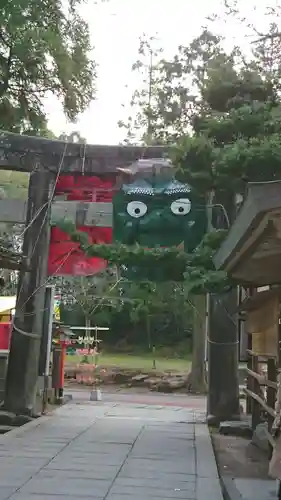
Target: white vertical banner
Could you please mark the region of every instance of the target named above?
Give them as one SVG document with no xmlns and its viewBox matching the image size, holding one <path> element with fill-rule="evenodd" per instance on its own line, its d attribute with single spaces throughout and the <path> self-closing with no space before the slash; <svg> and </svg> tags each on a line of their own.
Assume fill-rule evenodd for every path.
<svg viewBox="0 0 281 500">
<path fill-rule="evenodd" d="M 49 305 L 50 303 L 49 312 L 48 331 L 48 335 L 46 353 L 46 355 L 45 376 L 49 376 L 50 359 L 51 355 L 52 335 L 53 324 L 53 320 L 55 317 L 55 286 L 53 285 L 47 285 L 46 288 L 46 293 L 48 293 L 47 290 L 48 288 L 50 291 L 50 300 Z"/>
</svg>

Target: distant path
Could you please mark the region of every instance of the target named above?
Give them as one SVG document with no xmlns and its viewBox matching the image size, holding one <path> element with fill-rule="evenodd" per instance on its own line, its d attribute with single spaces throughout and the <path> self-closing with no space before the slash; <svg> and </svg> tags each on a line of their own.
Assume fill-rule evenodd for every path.
<svg viewBox="0 0 281 500">
<path fill-rule="evenodd" d="M 108 402 L 120 402 L 136 404 L 153 405 L 161 405 L 167 407 L 179 406 L 179 407 L 196 409 L 205 412 L 206 410 L 206 398 L 203 396 L 199 396 L 187 394 L 176 393 L 166 394 L 154 392 L 150 392 L 146 389 L 127 389 L 121 388 L 119 389 L 115 387 L 106 387 L 102 389 L 103 401 Z M 72 394 L 74 401 L 85 401 L 89 400 L 90 392 L 90 388 L 68 387 L 65 391 L 66 394 Z"/>
</svg>

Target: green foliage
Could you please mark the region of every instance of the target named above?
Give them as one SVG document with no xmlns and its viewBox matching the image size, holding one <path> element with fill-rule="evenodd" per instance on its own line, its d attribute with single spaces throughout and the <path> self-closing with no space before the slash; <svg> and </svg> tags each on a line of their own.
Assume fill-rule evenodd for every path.
<svg viewBox="0 0 281 500">
<path fill-rule="evenodd" d="M 0 170 L 0 198 L 3 199 L 8 198 L 21 199 L 26 200 L 28 192 L 29 176 L 27 173 L 18 172 L 14 171 Z"/>
<path fill-rule="evenodd" d="M 198 89 L 201 97 L 201 108 L 197 110 L 192 119 L 193 134 L 184 135 L 177 143 L 172 153 L 172 157 L 178 168 L 181 178 L 185 178 L 201 192 L 214 191 L 215 195 L 220 192 L 244 194 L 247 182 L 272 180 L 280 178 L 281 172 L 280 166 L 281 152 L 280 132 L 281 120 L 281 104 L 279 98 L 280 84 L 278 88 L 277 77 L 280 81 L 280 64 L 280 51 L 281 43 L 279 35 L 279 41 L 270 47 L 266 39 L 257 41 L 253 48 L 252 60 L 248 62 L 241 56 L 241 52 L 236 49 L 227 57 L 221 46 L 215 57 L 207 59 L 204 76 Z M 271 34 L 276 38 L 276 26 L 271 26 Z"/>
<path fill-rule="evenodd" d="M 58 226 L 65 232 L 70 235 L 72 240 L 79 243 L 81 248 L 88 257 L 99 257 L 107 261 L 112 264 L 129 269 L 136 267 L 140 268 L 140 273 L 145 280 L 149 280 L 152 273 L 153 277 L 155 268 L 160 269 L 164 280 L 171 281 L 183 280 L 183 276 L 188 260 L 188 254 L 175 247 L 167 248 L 158 248 L 148 249 L 139 245 L 109 244 L 89 244 L 88 234 L 76 230 L 75 225 L 67 221 L 61 221 Z"/>
<path fill-rule="evenodd" d="M 63 305 L 72 309 L 75 305 L 75 313 L 78 317 L 82 315 L 85 320 L 91 320 L 96 314 L 102 310 L 108 314 L 114 309 L 119 307 L 120 298 L 118 290 L 118 279 L 114 269 L 110 268 L 93 276 L 75 276 L 58 278 L 54 277 L 50 280 L 60 291 Z"/>
<path fill-rule="evenodd" d="M 185 276 L 185 289 L 187 294 L 202 294 L 208 292 L 223 292 L 230 289 L 234 284 L 223 271 L 219 272 L 214 269 L 213 258 L 216 252 L 220 246 L 226 234 L 226 230 L 218 230 L 207 233 L 200 244 L 190 256 L 189 264 L 186 269 Z"/>
<path fill-rule="evenodd" d="M 255 136 L 262 136 L 265 134 L 270 134 L 279 132 L 281 127 L 281 109 L 279 105 L 270 101 L 262 102 L 254 101 L 251 103 L 242 104 L 239 108 L 232 108 L 226 113 L 215 113 L 199 116 L 194 122 L 194 129 L 196 136 L 200 134 L 214 140 L 214 146 L 221 147 L 225 144 L 233 142 L 241 137 L 248 138 Z"/>
<path fill-rule="evenodd" d="M 199 193 L 204 194 L 214 188 L 215 182 L 214 173 L 212 167 L 215 156 L 215 152 L 213 140 L 204 135 L 197 136 L 185 135 L 177 141 L 176 145 L 172 146 L 170 152 L 171 159 L 177 167 L 177 178 L 183 182 L 186 182 L 194 187 Z"/>
<path fill-rule="evenodd" d="M 72 222 L 65 221 L 61 221 L 58 226 L 71 237 L 72 241 L 80 243 L 80 248 L 84 251 L 87 256 L 103 258 L 110 263 L 122 268 L 129 269 L 133 267 L 140 269 L 139 276 L 139 280 L 145 282 L 150 281 L 150 271 L 159 268 L 163 277 L 163 281 L 172 281 L 177 282 L 186 279 L 188 288 L 190 293 L 203 293 L 209 290 L 214 290 L 213 283 L 213 279 L 215 272 L 212 258 L 219 247 L 225 235 L 225 230 L 215 231 L 206 235 L 195 251 L 189 254 L 175 247 L 167 248 L 157 248 L 149 249 L 136 245 L 129 246 L 117 244 L 105 245 L 90 244 L 87 234 L 77 230 Z M 224 273 L 220 273 L 216 279 L 214 286 L 222 288 L 229 287 L 229 283 Z"/>
<path fill-rule="evenodd" d="M 162 52 L 155 38 L 140 38 L 139 59 L 133 66 L 133 71 L 138 71 L 142 79 L 142 85 L 135 92 L 130 103 L 132 112 L 127 123 L 122 122 L 121 126 L 125 127 L 127 131 L 126 142 L 143 142 L 147 144 L 172 144 L 189 131 L 194 119 L 202 110 L 206 111 L 206 97 L 204 93 L 214 94 L 215 89 L 206 87 L 206 83 L 209 79 L 210 74 L 223 67 L 229 67 L 222 79 L 226 76 L 230 79 L 230 75 L 234 62 L 240 55 L 237 50 L 229 55 L 222 50 L 221 38 L 204 28 L 199 37 L 194 38 L 188 46 L 180 46 L 176 55 L 170 60 L 163 59 Z"/>
<path fill-rule="evenodd" d="M 271 109 L 267 122 L 263 121 L 262 114 L 259 109 L 255 117 L 255 107 L 243 106 L 243 109 L 233 111 L 234 121 L 230 113 L 225 118 L 219 119 L 211 118 L 204 123 L 204 132 L 197 135 L 183 137 L 172 150 L 171 157 L 178 168 L 178 178 L 192 185 L 201 193 L 213 190 L 228 190 L 243 193 L 247 182 L 276 180 L 281 178 L 281 152 L 280 127 L 281 107 Z M 240 123 L 235 124 L 235 118 Z"/>
<path fill-rule="evenodd" d="M 149 95 L 150 99 L 150 107 L 153 111 L 150 118 L 150 142 L 167 142 L 176 143 L 171 152 L 172 159 L 178 168 L 178 177 L 188 182 L 202 193 L 212 190 L 230 190 L 244 193 L 247 181 L 271 180 L 280 177 L 280 126 L 281 111 L 279 99 L 281 76 L 280 67 L 281 39 L 277 23 L 270 26 L 268 35 L 260 39 L 253 45 L 252 59 L 247 61 L 238 47 L 229 52 L 224 51 L 222 38 L 215 35 L 206 29 L 187 46 L 180 46 L 178 52 L 171 60 L 165 60 L 160 56 L 161 52 L 155 45 L 155 40 L 150 39 L 146 44 L 136 68 L 150 68 L 152 73 L 150 80 L 145 82 L 140 99 L 133 99 L 134 108 L 137 108 L 136 120 L 132 125 L 139 131 L 145 128 Z M 153 57 L 149 66 L 149 55 Z M 280 14 L 277 8 L 276 17 Z"/>
<path fill-rule="evenodd" d="M 113 346 L 114 349 L 136 353 L 138 349 L 142 351 L 151 350 L 151 345 L 162 346 L 171 346 L 175 353 L 175 345 L 179 346 L 185 355 L 189 346 L 187 340 L 191 335 L 192 308 L 185 295 L 184 284 L 172 283 L 132 282 L 122 279 L 114 289 L 115 294 L 111 293 L 105 296 L 96 309 L 97 297 L 92 296 L 93 302 L 91 320 L 92 325 L 108 327 L 109 331 L 100 332 L 100 336 L 103 340 L 102 346 Z M 61 310 L 61 317 L 66 324 L 81 325 L 85 324 L 85 318 L 79 302 L 65 300 L 69 294 L 68 279 L 62 287 L 63 304 Z M 80 290 L 79 278 L 71 278 L 77 286 L 76 293 Z"/>
<path fill-rule="evenodd" d="M 208 115 L 197 120 L 197 131 L 195 135 L 182 137 L 172 152 L 172 158 L 178 167 L 181 178 L 186 178 L 191 185 L 195 185 L 198 190 L 202 191 L 215 189 L 230 190 L 243 193 L 247 182 L 272 180 L 280 178 L 281 172 L 280 164 L 281 152 L 280 132 L 281 128 L 281 106 L 270 101 L 262 102 L 253 101 L 251 104 L 247 103 L 238 108 L 233 108 L 225 114 L 217 114 L 216 110 Z"/>
<path fill-rule="evenodd" d="M 95 76 L 95 66 L 88 56 L 91 48 L 89 31 L 87 23 L 81 18 L 78 12 L 80 1 L 67 0 L 64 5 L 58 0 L 43 0 L 39 2 L 35 0 L 3 0 L 1 4 L 0 21 L 1 28 L 0 45 L 0 129 L 8 130 L 13 132 L 48 136 L 43 99 L 51 93 L 59 98 L 62 103 L 65 114 L 71 120 L 75 119 L 80 111 L 85 110 L 93 96 L 94 89 L 93 84 Z"/>
</svg>

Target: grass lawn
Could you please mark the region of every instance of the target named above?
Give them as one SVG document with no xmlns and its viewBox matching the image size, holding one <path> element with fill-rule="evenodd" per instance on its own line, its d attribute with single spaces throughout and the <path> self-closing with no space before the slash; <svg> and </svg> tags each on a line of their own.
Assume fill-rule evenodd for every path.
<svg viewBox="0 0 281 500">
<path fill-rule="evenodd" d="M 152 355 L 113 354 L 106 353 L 99 355 L 98 360 L 99 364 L 106 367 L 117 366 L 121 368 L 151 370 L 153 367 L 153 359 Z M 169 370 L 176 371 L 188 371 L 191 366 L 191 362 L 190 358 L 181 359 L 158 357 L 156 355 L 156 369 L 160 371 L 165 371 Z M 66 363 L 70 364 L 74 363 L 78 364 L 81 360 L 83 356 L 73 355 L 68 355 Z"/>
</svg>

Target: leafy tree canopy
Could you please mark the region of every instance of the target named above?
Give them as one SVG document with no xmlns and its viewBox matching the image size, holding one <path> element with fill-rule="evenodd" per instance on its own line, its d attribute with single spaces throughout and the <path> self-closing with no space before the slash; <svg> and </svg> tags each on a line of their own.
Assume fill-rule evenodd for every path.
<svg viewBox="0 0 281 500">
<path fill-rule="evenodd" d="M 127 127 L 129 140 L 136 132 L 139 141 L 146 142 L 147 136 L 145 131 L 149 129 L 150 142 L 157 143 L 171 142 L 172 146 L 172 159 L 177 166 L 179 176 L 204 194 L 208 191 L 230 189 L 244 193 L 246 182 L 258 180 L 270 180 L 280 177 L 280 143 L 281 109 L 280 105 L 281 75 L 281 37 L 277 22 L 270 24 L 268 34 L 256 40 L 252 45 L 252 55 L 247 59 L 237 46 L 227 53 L 224 48 L 223 39 L 206 29 L 187 46 L 180 46 L 176 55 L 170 60 L 165 60 L 154 39 L 141 41 L 140 50 L 140 59 L 133 69 L 140 71 L 147 67 L 151 70 L 144 73 L 148 76 L 144 82 L 142 89 L 134 94 L 132 102 L 135 121 L 129 120 Z M 277 8 L 276 18 L 281 14 Z"/>
<path fill-rule="evenodd" d="M 280 35 L 270 46 L 266 39 L 258 40 L 253 46 L 252 59 L 248 62 L 237 48 L 227 55 L 220 47 L 220 53 L 209 59 L 204 71 L 204 77 L 198 90 L 200 98 L 197 102 L 198 106 L 190 120 L 192 129 L 181 137 L 175 147 L 172 156 L 179 169 L 180 175 L 202 192 L 211 191 L 224 191 L 244 194 L 247 182 L 272 180 L 280 178 L 281 172 L 280 166 L 281 144 L 280 139 L 281 119 L 280 84 L 280 58 L 281 40 Z M 278 34 L 278 26 L 273 24 L 269 27 L 271 35 Z"/>
<path fill-rule="evenodd" d="M 63 105 L 64 112 L 70 120 L 74 120 L 80 111 L 85 110 L 94 94 L 95 66 L 89 55 L 91 48 L 88 24 L 79 16 L 78 7 L 82 0 L 68 0 L 62 4 L 59 0 L 43 0 L 39 2 L 35 0 L 3 0 L 1 4 L 0 25 L 0 129 L 32 135 L 48 135 L 43 100 L 51 94 L 59 98 Z"/>
</svg>

